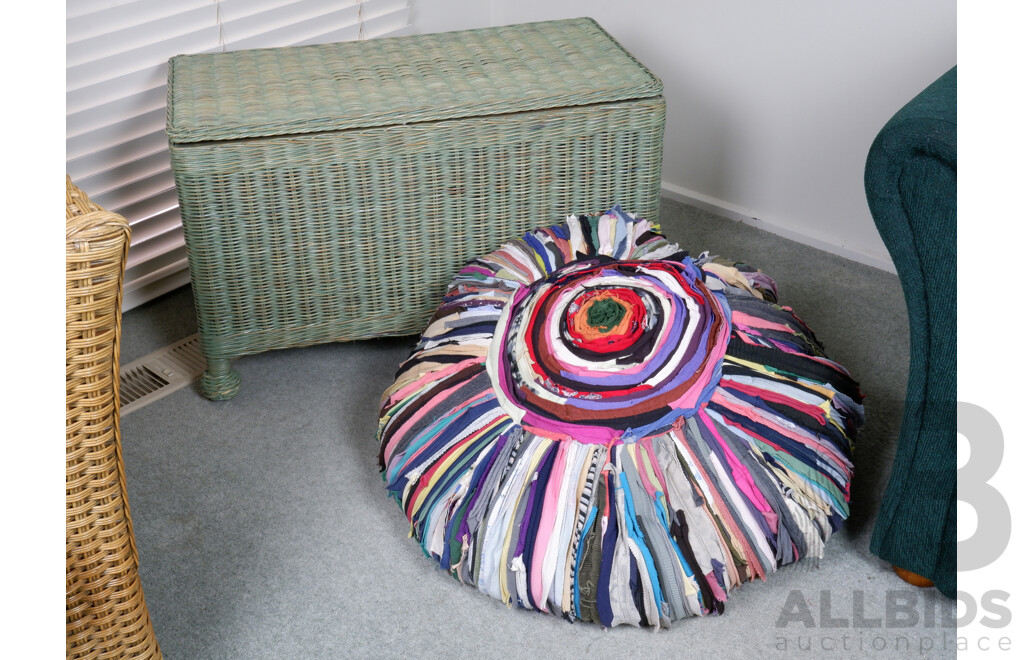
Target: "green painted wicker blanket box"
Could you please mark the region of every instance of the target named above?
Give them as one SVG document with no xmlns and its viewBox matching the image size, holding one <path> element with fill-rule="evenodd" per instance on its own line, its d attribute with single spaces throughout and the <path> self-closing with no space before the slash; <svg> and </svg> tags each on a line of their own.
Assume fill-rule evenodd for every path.
<svg viewBox="0 0 1024 660">
<path fill-rule="evenodd" d="M 591 19 L 581 18 L 465 31 L 332 44 L 175 56 L 169 63 L 167 133 L 186 240 L 199 332 L 208 367 L 200 385 L 210 399 L 233 398 L 240 384 L 230 360 L 262 351 L 328 342 L 418 333 L 438 304 L 451 277 L 468 260 L 533 227 L 575 213 L 599 213 L 615 205 L 657 221 L 665 111 L 661 82 Z"/>
</svg>

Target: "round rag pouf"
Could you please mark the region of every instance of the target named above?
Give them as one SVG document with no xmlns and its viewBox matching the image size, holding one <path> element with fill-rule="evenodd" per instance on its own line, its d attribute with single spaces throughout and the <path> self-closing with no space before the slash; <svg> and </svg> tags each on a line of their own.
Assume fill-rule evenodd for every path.
<svg viewBox="0 0 1024 660">
<path fill-rule="evenodd" d="M 822 556 L 825 542 L 847 516 L 852 470 L 850 443 L 863 422 L 860 388 L 843 367 L 828 358 L 812 332 L 789 308 L 778 306 L 775 283 L 761 272 L 702 254 L 693 259 L 646 222 L 616 208 L 601 216 L 569 216 L 564 223 L 536 230 L 470 262 L 453 278 L 441 305 L 380 403 L 379 462 L 388 491 L 399 501 L 424 552 L 457 579 L 509 604 L 611 627 L 620 624 L 661 627 L 683 617 L 721 613 L 731 589 L 799 559 Z"/>
</svg>

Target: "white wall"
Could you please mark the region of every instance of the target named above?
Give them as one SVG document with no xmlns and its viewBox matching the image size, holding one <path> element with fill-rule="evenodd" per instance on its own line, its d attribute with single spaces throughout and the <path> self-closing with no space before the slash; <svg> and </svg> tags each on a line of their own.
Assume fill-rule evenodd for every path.
<svg viewBox="0 0 1024 660">
<path fill-rule="evenodd" d="M 414 0 L 412 24 L 416 32 L 431 32 L 589 15 L 596 20 L 664 81 L 668 109 L 663 176 L 665 193 L 851 258 L 891 270 L 892 265 L 868 211 L 863 188 L 863 170 L 868 148 L 881 127 L 903 104 L 956 63 L 956 0 L 677 0 L 490 0 Z"/>
</svg>

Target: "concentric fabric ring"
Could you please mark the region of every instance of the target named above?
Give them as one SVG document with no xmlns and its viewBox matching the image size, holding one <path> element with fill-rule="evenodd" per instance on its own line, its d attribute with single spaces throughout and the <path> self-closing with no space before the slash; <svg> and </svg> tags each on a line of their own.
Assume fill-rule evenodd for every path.
<svg viewBox="0 0 1024 660">
<path fill-rule="evenodd" d="M 488 374 L 504 412 L 530 432 L 547 437 L 602 444 L 612 441 L 634 442 L 649 431 L 668 428 L 674 420 L 693 412 L 709 399 L 721 375 L 721 362 L 728 344 L 729 322 L 726 303 L 707 290 L 689 256 L 680 261 L 614 261 L 599 259 L 577 261 L 516 292 L 498 320 L 488 356 Z M 579 312 L 594 314 L 594 305 L 604 302 L 603 309 L 614 309 L 615 324 L 602 329 L 589 325 Z"/>
<path fill-rule="evenodd" d="M 859 387 L 842 366 L 828 359 L 812 332 L 789 308 L 778 306 L 774 281 L 759 271 L 702 254 L 693 259 L 646 222 L 616 208 L 600 216 L 569 216 L 564 223 L 538 229 L 468 263 L 451 282 L 444 300 L 380 403 L 379 462 L 388 491 L 400 502 L 425 553 L 457 579 L 509 604 L 609 626 L 624 624 L 659 627 L 684 617 L 720 613 L 732 588 L 799 559 L 822 556 L 825 542 L 847 516 L 852 470 L 849 446 L 864 421 Z"/>
</svg>

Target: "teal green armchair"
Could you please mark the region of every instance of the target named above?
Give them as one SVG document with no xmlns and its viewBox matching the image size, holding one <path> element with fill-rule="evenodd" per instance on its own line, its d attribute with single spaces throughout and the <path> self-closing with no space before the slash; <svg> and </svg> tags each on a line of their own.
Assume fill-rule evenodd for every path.
<svg viewBox="0 0 1024 660">
<path fill-rule="evenodd" d="M 911 350 L 905 408 L 893 466 L 871 541 L 871 552 L 894 565 L 929 579 L 946 597 L 956 597 L 956 299 L 957 163 L 956 66 L 899 110 L 879 133 L 870 150 L 865 167 L 865 188 L 871 214 L 892 258 L 903 288 L 908 312 Z"/>
</svg>

